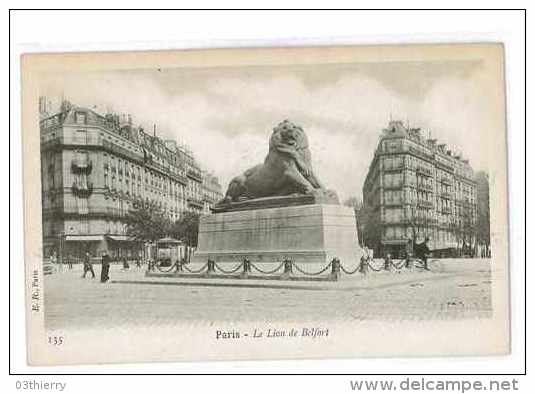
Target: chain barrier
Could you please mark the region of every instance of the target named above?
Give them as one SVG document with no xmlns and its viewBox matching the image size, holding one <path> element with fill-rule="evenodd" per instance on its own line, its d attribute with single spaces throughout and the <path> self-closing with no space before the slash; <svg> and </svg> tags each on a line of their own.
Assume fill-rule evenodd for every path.
<svg viewBox="0 0 535 394">
<path fill-rule="evenodd" d="M 167 270 L 160 268 L 162 267 L 158 264 L 155 265 L 155 266 L 158 270 L 159 271 L 163 273 L 168 273 L 172 271 L 179 263 L 177 262 L 173 264 Z"/>
<path fill-rule="evenodd" d="M 351 271 L 346 269 L 341 263 L 340 266 L 340 267 L 343 272 L 348 275 L 352 275 L 359 271 L 360 267 L 360 264 L 357 265 L 354 270 Z"/>
<path fill-rule="evenodd" d="M 216 263 L 215 264 L 215 268 L 216 268 L 220 271 L 225 274 L 232 274 L 238 271 L 244 264 L 243 262 L 242 262 L 237 265 L 237 266 L 230 270 L 226 270 L 222 268 Z"/>
<path fill-rule="evenodd" d="M 279 266 L 272 270 L 263 270 L 259 268 L 253 263 L 250 264 L 252 268 L 263 274 L 264 274 L 268 275 L 273 274 L 278 271 L 283 267 L 285 263 L 283 261 Z"/>
<path fill-rule="evenodd" d="M 391 263 L 391 266 L 398 270 L 404 268 L 406 264 L 406 259 L 401 259 L 397 265 L 392 259 Z"/>
<path fill-rule="evenodd" d="M 208 262 L 198 269 L 192 269 L 188 268 L 186 263 L 177 261 L 167 269 L 163 269 L 158 263 L 153 266 L 162 273 L 168 273 L 174 270 L 180 271 L 183 269 L 188 272 L 194 274 L 202 273 L 208 266 L 208 275 L 216 269 L 225 274 L 233 274 L 237 272 L 243 267 L 245 272 L 250 272 L 251 267 L 262 274 L 269 275 L 274 274 L 284 267 L 285 269 L 284 274 L 291 273 L 293 267 L 301 274 L 309 276 L 317 276 L 323 274 L 333 266 L 333 260 L 323 268 L 316 272 L 310 272 L 303 269 L 291 261 L 284 261 L 274 269 L 268 270 L 261 269 L 255 264 L 247 260 L 244 260 L 232 269 L 226 270 L 216 263 L 211 261 Z M 338 266 L 341 271 L 347 275 L 352 275 L 358 272 L 365 274 L 368 268 L 375 272 L 386 271 L 390 271 L 392 267 L 397 270 L 413 267 L 420 269 L 427 269 L 421 259 L 400 259 L 397 264 L 392 258 L 381 267 L 377 268 L 372 264 L 370 258 L 362 261 L 352 270 L 348 269 L 338 262 Z M 428 260 L 428 263 L 439 260 Z"/>
<path fill-rule="evenodd" d="M 319 271 L 317 272 L 311 273 L 313 272 L 308 272 L 304 270 L 299 267 L 294 263 L 292 264 L 296 269 L 296 270 L 302 274 L 312 276 L 316 276 L 322 274 L 328 270 L 331 267 L 332 263 L 331 261 L 329 264 Z"/>
<path fill-rule="evenodd" d="M 189 272 L 189 273 L 196 274 L 200 273 L 205 270 L 205 269 L 208 265 L 208 263 L 207 263 L 201 267 L 201 268 L 197 270 L 193 270 L 189 268 L 185 265 L 182 266 L 185 270 Z"/>
<path fill-rule="evenodd" d="M 382 267 L 378 268 L 376 268 L 371 264 L 371 260 L 367 261 L 367 263 L 368 267 L 372 269 L 373 271 L 378 272 L 382 271 L 383 269 Z"/>
</svg>

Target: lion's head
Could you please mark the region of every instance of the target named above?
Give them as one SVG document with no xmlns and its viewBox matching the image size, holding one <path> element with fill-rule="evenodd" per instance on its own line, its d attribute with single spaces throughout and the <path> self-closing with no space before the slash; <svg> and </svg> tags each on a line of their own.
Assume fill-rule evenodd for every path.
<svg viewBox="0 0 535 394">
<path fill-rule="evenodd" d="M 308 140 L 303 128 L 295 124 L 288 120 L 285 120 L 280 123 L 273 129 L 273 133 L 270 139 L 270 148 L 285 151 L 290 148 L 300 151 L 308 149 Z"/>
</svg>

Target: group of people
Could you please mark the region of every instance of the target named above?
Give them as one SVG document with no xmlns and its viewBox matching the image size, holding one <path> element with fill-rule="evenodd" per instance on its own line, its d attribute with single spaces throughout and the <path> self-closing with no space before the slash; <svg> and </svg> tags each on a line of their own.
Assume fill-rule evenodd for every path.
<svg viewBox="0 0 535 394">
<path fill-rule="evenodd" d="M 107 252 L 103 252 L 101 259 L 101 265 L 100 280 L 103 284 L 110 280 L 109 272 L 110 270 L 111 258 Z M 90 252 L 86 252 L 83 257 L 83 271 L 82 278 L 86 278 L 87 274 L 91 274 L 91 278 L 95 280 L 96 276 L 94 269 L 92 257 Z M 63 265 L 63 261 L 60 262 L 55 251 L 50 254 L 50 262 L 57 267 L 59 271 L 62 271 Z M 130 265 L 126 257 L 122 257 L 122 270 L 130 270 Z M 137 268 L 142 268 L 142 260 L 138 257 L 135 262 Z M 69 269 L 73 269 L 73 258 L 67 259 Z"/>
<path fill-rule="evenodd" d="M 57 255 L 55 251 L 53 251 L 50 255 L 50 261 L 53 265 L 54 266 L 58 266 L 60 271 L 64 270 L 63 269 L 63 262 L 60 262 Z M 73 264 L 72 259 L 67 259 L 67 265 L 69 269 L 72 269 L 73 268 Z"/>
<path fill-rule="evenodd" d="M 110 280 L 109 274 L 111 259 L 107 252 L 104 252 L 101 259 L 101 269 L 100 282 L 104 283 Z M 95 274 L 93 268 L 91 260 L 91 256 L 89 252 L 86 252 L 84 260 L 84 271 L 82 277 L 84 279 L 89 271 L 92 275 L 92 278 L 95 278 Z M 122 270 L 130 270 L 130 265 L 126 257 L 122 257 Z M 137 258 L 135 261 L 137 268 L 141 268 L 142 264 L 141 259 Z"/>
<path fill-rule="evenodd" d="M 110 279 L 109 275 L 110 265 L 110 258 L 106 251 L 104 252 L 101 259 L 101 270 L 100 281 L 105 284 Z M 84 255 L 83 270 L 82 278 L 86 277 L 87 273 L 91 273 L 93 279 L 96 277 L 91 259 L 91 256 L 89 252 Z"/>
<path fill-rule="evenodd" d="M 423 264 L 423 269 L 429 270 L 428 265 L 428 258 L 431 253 L 431 251 L 428 246 L 428 242 L 430 241 L 430 237 L 426 237 L 424 241 L 420 243 L 415 243 L 413 247 L 412 239 L 408 241 L 406 246 L 404 259 L 408 263 L 413 256 L 417 259 L 421 260 Z M 373 262 L 373 249 L 363 246 L 363 254 L 361 258 L 361 262 Z M 390 254 L 386 254 L 386 259 L 391 262 L 392 258 Z"/>
</svg>

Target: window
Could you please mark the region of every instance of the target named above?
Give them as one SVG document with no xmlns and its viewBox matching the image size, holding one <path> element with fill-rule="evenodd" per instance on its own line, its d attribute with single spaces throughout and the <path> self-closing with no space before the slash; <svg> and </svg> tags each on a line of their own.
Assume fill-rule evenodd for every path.
<svg viewBox="0 0 535 394">
<path fill-rule="evenodd" d="M 76 112 L 75 115 L 75 123 L 78 124 L 86 124 L 86 113 L 84 112 Z"/>
<path fill-rule="evenodd" d="M 84 151 L 76 151 L 75 156 L 75 161 L 78 166 L 86 167 L 89 163 L 89 159 L 88 152 Z"/>
<path fill-rule="evenodd" d="M 85 130 L 76 130 L 75 137 L 75 142 L 78 143 L 86 143 L 87 135 L 87 131 Z"/>
</svg>

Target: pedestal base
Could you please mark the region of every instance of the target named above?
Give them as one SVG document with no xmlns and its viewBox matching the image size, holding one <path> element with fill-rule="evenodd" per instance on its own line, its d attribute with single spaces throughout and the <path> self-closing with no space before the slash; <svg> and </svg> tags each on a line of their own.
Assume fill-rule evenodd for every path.
<svg viewBox="0 0 535 394">
<path fill-rule="evenodd" d="M 237 262 L 246 258 L 253 262 L 280 262 L 288 258 L 297 263 L 327 263 L 336 257 L 343 261 L 357 261 L 361 254 L 357 238 L 355 214 L 353 208 L 336 205 L 313 204 L 309 205 L 282 207 L 218 213 L 201 217 L 199 229 L 198 249 L 193 258 L 193 262 L 203 262 L 210 260 L 217 262 Z"/>
</svg>

